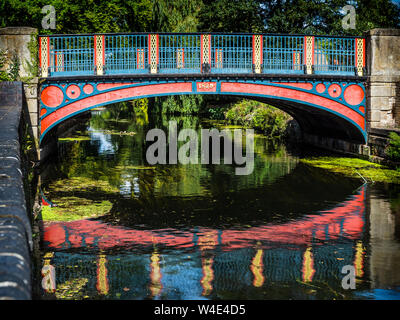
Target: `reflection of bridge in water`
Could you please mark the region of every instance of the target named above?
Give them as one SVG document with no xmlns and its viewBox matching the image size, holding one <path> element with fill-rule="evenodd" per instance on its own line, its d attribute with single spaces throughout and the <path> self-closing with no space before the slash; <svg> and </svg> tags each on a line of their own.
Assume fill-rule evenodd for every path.
<svg viewBox="0 0 400 320">
<path fill-rule="evenodd" d="M 88 287 L 96 288 L 99 294 L 106 294 L 122 288 L 128 288 L 130 298 L 132 295 L 153 297 L 168 294 L 168 298 L 185 299 L 196 298 L 227 290 L 250 290 L 262 286 L 268 282 L 321 281 L 335 280 L 340 286 L 341 268 L 345 265 L 355 265 L 357 277 L 363 277 L 363 246 L 360 240 L 364 231 L 365 199 L 365 191 L 363 187 L 358 193 L 332 209 L 321 212 L 317 215 L 309 215 L 299 220 L 277 225 L 271 224 L 240 230 L 220 230 L 200 227 L 189 231 L 180 231 L 172 229 L 146 230 L 137 230 L 114 226 L 93 220 L 51 223 L 45 227 L 44 239 L 48 249 L 56 251 L 50 263 L 56 266 L 57 280 L 64 281 L 77 275 L 88 279 Z M 95 254 L 73 253 L 76 249 L 94 250 Z M 72 273 L 68 273 L 67 266 L 76 266 Z M 122 247 L 123 254 L 117 254 Z"/>
</svg>

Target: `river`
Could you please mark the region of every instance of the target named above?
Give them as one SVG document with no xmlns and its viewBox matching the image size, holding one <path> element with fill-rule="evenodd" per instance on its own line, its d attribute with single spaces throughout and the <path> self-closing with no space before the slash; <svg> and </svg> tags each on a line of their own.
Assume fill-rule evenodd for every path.
<svg viewBox="0 0 400 320">
<path fill-rule="evenodd" d="M 90 120 L 79 124 L 59 138 L 57 151 L 41 170 L 40 178 L 43 210 L 39 218 L 42 236 L 40 267 L 47 277 L 36 281 L 38 298 L 47 299 L 400 299 L 400 186 L 384 184 L 363 184 L 362 179 L 350 179 L 298 162 L 304 153 L 294 145 L 285 145 L 256 134 L 254 138 L 254 171 L 249 175 L 235 175 L 235 166 L 228 164 L 178 164 L 151 165 L 146 162 L 146 134 L 152 127 L 168 131 L 169 120 L 177 121 L 178 129 L 224 128 L 224 124 L 193 116 L 115 116 L 115 110 L 109 109 L 92 111 Z M 345 287 L 347 273 L 342 271 L 345 265 L 355 272 L 354 287 Z"/>
</svg>

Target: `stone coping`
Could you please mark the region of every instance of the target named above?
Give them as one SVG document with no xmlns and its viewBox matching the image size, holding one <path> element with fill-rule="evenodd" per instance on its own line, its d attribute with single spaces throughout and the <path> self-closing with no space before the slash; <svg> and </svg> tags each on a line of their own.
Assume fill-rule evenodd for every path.
<svg viewBox="0 0 400 320">
<path fill-rule="evenodd" d="M 24 101 L 23 96 L 23 82 L 0 82 L 0 89 L 0 300 L 29 300 L 32 296 L 31 264 L 32 236 L 31 224 L 27 212 L 23 182 L 23 174 L 21 168 L 21 162 L 19 138 L 19 128 L 22 109 Z"/>
</svg>

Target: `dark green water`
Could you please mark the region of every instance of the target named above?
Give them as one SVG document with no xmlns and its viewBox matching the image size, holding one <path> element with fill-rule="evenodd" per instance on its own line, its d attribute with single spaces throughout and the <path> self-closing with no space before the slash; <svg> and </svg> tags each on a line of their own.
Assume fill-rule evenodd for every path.
<svg viewBox="0 0 400 320">
<path fill-rule="evenodd" d="M 79 299 L 400 299 L 400 200 L 398 187 L 387 185 L 363 185 L 361 180 L 348 179 L 298 163 L 300 153 L 293 148 L 270 141 L 261 136 L 255 136 L 254 172 L 249 176 L 236 176 L 233 165 L 203 165 L 199 164 L 149 165 L 146 161 L 146 134 L 150 128 L 160 128 L 168 132 L 168 120 L 176 120 L 179 128 L 222 128 L 219 124 L 192 117 L 143 117 L 117 116 L 109 110 L 93 112 L 90 120 L 65 135 L 79 139 L 59 140 L 57 153 L 41 172 L 41 187 L 45 196 L 43 205 L 53 203 L 59 207 L 46 206 L 42 224 L 42 263 L 44 279 L 37 282 L 40 298 Z M 343 289 L 341 268 L 346 265 L 353 266 L 356 276 L 355 289 Z M 51 219 L 68 220 L 78 214 L 78 221 L 45 221 Z M 90 218 L 79 218 L 80 213 Z"/>
</svg>

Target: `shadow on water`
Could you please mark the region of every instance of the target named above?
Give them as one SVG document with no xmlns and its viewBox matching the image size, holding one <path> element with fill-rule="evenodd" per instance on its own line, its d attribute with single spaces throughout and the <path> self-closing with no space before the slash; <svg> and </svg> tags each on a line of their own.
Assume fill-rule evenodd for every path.
<svg viewBox="0 0 400 320">
<path fill-rule="evenodd" d="M 232 165 L 147 165 L 145 155 L 146 149 L 145 134 L 152 127 L 167 129 L 169 120 L 176 120 L 179 128 L 208 128 L 210 124 L 195 117 L 163 118 L 157 122 L 133 121 L 126 117 L 118 117 L 118 122 L 104 112 L 93 112 L 91 120 L 65 139 L 59 139 L 58 157 L 43 168 L 41 176 L 42 186 L 47 204 L 54 202 L 58 207 L 49 208 L 64 218 L 79 211 L 83 204 L 102 213 L 99 217 L 92 217 L 68 221 L 54 221 L 54 215 L 43 215 L 43 266 L 53 266 L 55 276 L 40 297 L 47 299 L 256 299 L 365 299 L 381 297 L 373 289 L 389 290 L 387 296 L 399 294 L 396 287 L 400 285 L 400 277 L 387 276 L 398 264 L 400 258 L 393 248 L 399 245 L 397 218 L 393 218 L 383 235 L 382 228 L 374 229 L 375 221 L 385 221 L 396 212 L 388 197 L 388 190 L 378 193 L 378 186 L 366 186 L 357 180 L 349 179 L 301 164 L 295 152 L 280 144 L 276 144 L 260 136 L 255 137 L 255 163 L 253 174 L 246 176 L 236 176 Z M 357 290 L 345 290 L 342 286 L 342 268 L 346 265 L 354 266 L 357 279 Z M 383 263 L 387 256 L 395 257 L 391 266 Z M 105 202 L 110 204 L 103 213 L 98 205 Z M 399 193 L 391 186 L 392 199 Z"/>
</svg>

